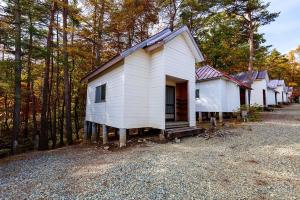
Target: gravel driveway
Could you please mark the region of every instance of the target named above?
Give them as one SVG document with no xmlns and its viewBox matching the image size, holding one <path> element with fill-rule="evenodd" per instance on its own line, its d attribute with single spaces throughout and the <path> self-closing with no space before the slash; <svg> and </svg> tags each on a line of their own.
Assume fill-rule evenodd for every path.
<svg viewBox="0 0 300 200">
<path fill-rule="evenodd" d="M 106 151 L 100 148 L 92 147 L 85 147 L 78 145 L 45 152 L 37 152 L 20 155 L 0 160 L 0 199 L 83 199 L 87 198 L 94 199 L 300 199 L 300 105 L 292 105 L 271 113 L 264 114 L 265 121 L 257 123 L 250 123 L 231 130 L 232 134 L 224 138 L 213 138 L 208 140 L 198 137 L 184 138 L 180 144 L 169 143 L 165 144 L 149 144 L 126 149 L 116 152 Z"/>
</svg>

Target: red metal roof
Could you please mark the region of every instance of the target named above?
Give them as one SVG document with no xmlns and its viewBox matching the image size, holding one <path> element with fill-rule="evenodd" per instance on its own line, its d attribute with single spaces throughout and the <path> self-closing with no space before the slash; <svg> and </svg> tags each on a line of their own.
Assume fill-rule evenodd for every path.
<svg viewBox="0 0 300 200">
<path fill-rule="evenodd" d="M 217 70 L 207 65 L 197 69 L 196 72 L 196 78 L 198 81 L 202 81 L 206 80 L 219 78 L 223 77 L 235 83 L 241 87 L 247 88 L 250 89 L 252 88 L 245 84 L 233 77 L 223 72 Z"/>
</svg>

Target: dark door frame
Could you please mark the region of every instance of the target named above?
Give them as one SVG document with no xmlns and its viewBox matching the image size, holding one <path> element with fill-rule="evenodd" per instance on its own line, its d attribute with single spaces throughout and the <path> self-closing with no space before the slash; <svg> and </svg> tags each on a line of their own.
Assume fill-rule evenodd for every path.
<svg viewBox="0 0 300 200">
<path fill-rule="evenodd" d="M 165 110 L 165 115 L 170 114 L 173 114 L 173 118 L 168 118 L 165 116 L 165 120 L 168 121 L 175 121 L 175 117 L 176 111 L 175 112 L 176 106 L 176 97 L 175 99 L 176 91 L 176 87 L 174 86 L 170 86 L 166 85 L 165 102 L 166 110 L 165 108 L 166 112 Z M 173 95 L 173 102 L 172 104 L 168 104 L 167 101 L 167 92 L 168 88 L 171 89 L 172 89 Z M 172 113 L 168 113 L 168 109 L 166 108 L 171 107 L 173 108 L 171 110 L 175 111 Z"/>
<path fill-rule="evenodd" d="M 263 89 L 263 104 L 265 107 L 267 103 L 266 102 L 266 91 L 267 90 Z"/>
</svg>

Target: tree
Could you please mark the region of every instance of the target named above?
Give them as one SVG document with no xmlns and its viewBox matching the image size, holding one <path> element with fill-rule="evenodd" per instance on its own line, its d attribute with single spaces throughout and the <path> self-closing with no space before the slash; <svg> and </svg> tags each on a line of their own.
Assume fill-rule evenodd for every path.
<svg viewBox="0 0 300 200">
<path fill-rule="evenodd" d="M 21 99 L 21 71 L 22 73 L 21 50 L 21 10 L 20 1 L 18 0 L 13 1 L 15 5 L 14 9 L 15 15 L 14 14 L 15 20 L 15 88 L 14 105 L 13 126 L 13 137 L 12 141 L 13 141 L 12 147 L 13 153 L 17 153 L 16 152 L 18 145 L 18 138 L 20 130 L 20 119 Z"/>
<path fill-rule="evenodd" d="M 235 15 L 241 19 L 245 28 L 246 31 L 247 29 L 247 34 L 249 49 L 249 56 L 248 71 L 251 72 L 253 71 L 253 67 L 255 51 L 254 43 L 255 43 L 254 39 L 255 32 L 256 34 L 259 27 L 260 27 L 268 24 L 275 20 L 279 15 L 279 13 L 272 13 L 267 10 L 268 6 L 269 8 L 270 3 L 264 3 L 260 0 L 226 0 L 228 1 L 224 1 L 227 11 L 227 12 Z"/>
<path fill-rule="evenodd" d="M 42 92 L 42 100 L 41 121 L 41 126 L 39 142 L 39 148 L 40 150 L 44 150 L 48 149 L 48 120 L 47 115 L 49 99 L 48 100 L 49 90 L 49 71 L 51 62 L 52 46 L 53 40 L 52 42 L 53 34 L 53 27 L 55 18 L 56 6 L 56 2 L 57 1 L 53 0 L 52 3 L 50 14 L 50 20 L 48 28 L 47 40 L 46 53 L 45 65 Z"/>
<path fill-rule="evenodd" d="M 72 132 L 71 113 L 71 99 L 70 86 L 69 71 L 68 52 L 68 34 L 67 30 L 68 10 L 68 0 L 64 0 L 63 9 L 63 54 L 64 74 L 64 89 L 66 113 L 66 119 L 65 117 L 66 124 L 67 140 L 69 145 L 73 143 L 72 136 Z"/>
</svg>

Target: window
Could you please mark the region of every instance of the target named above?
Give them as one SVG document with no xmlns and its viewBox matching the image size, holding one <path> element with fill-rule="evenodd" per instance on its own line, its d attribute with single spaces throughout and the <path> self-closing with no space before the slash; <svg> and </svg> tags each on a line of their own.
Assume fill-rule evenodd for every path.
<svg viewBox="0 0 300 200">
<path fill-rule="evenodd" d="M 196 89 L 195 93 L 195 97 L 198 98 L 200 98 L 200 93 L 199 89 Z"/>
<path fill-rule="evenodd" d="M 104 102 L 106 98 L 106 84 L 104 84 L 96 87 L 95 96 L 95 103 Z"/>
</svg>

